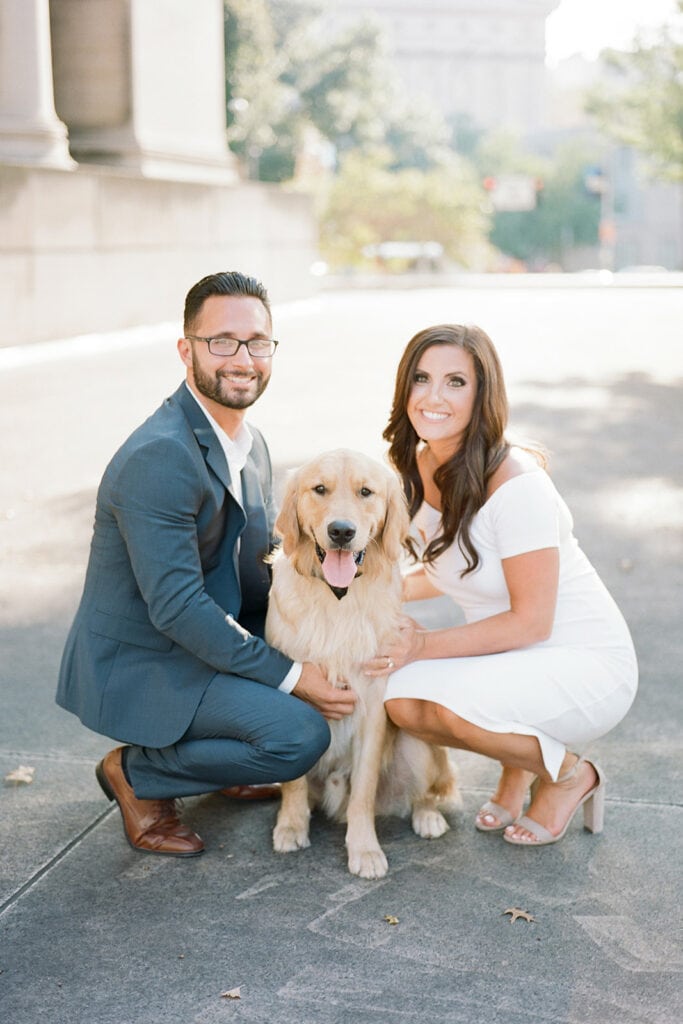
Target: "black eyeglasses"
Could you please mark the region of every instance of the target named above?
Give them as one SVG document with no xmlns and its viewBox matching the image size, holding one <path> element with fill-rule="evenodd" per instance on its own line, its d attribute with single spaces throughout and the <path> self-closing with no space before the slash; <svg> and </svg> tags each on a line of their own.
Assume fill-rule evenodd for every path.
<svg viewBox="0 0 683 1024">
<path fill-rule="evenodd" d="M 274 339 L 266 339 L 258 338 L 246 340 L 224 337 L 206 337 L 186 335 L 189 340 L 201 341 L 207 343 L 209 352 L 214 355 L 224 357 L 235 356 L 241 346 L 245 346 L 249 354 L 255 358 L 268 358 L 272 357 L 278 345 L 278 341 Z"/>
</svg>

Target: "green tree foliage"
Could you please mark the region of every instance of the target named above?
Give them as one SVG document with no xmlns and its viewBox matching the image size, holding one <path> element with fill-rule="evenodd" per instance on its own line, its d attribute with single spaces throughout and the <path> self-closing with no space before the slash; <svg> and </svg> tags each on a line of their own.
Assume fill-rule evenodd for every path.
<svg viewBox="0 0 683 1024">
<path fill-rule="evenodd" d="M 227 122 L 229 142 L 232 150 L 241 158 L 251 177 L 259 177 L 261 156 L 279 142 L 293 168 L 294 156 L 294 144 L 292 139 L 278 136 L 277 127 L 286 120 L 294 98 L 280 79 L 287 63 L 287 57 L 280 53 L 274 27 L 270 15 L 268 0 L 224 0 Z"/>
<path fill-rule="evenodd" d="M 593 90 L 588 98 L 587 110 L 596 116 L 603 130 L 614 139 L 631 146 L 646 154 L 655 174 L 665 180 L 683 182 L 683 0 L 679 0 L 677 17 L 670 26 L 662 29 L 656 42 L 639 41 L 632 52 L 606 51 L 602 57 L 612 74 L 612 86 Z"/>
<path fill-rule="evenodd" d="M 453 157 L 453 150 L 450 144 L 449 131 L 446 121 L 428 101 L 415 98 L 408 98 L 397 92 L 387 115 L 384 140 L 384 144 L 391 154 L 391 169 L 414 168 L 429 170 L 447 164 Z"/>
<path fill-rule="evenodd" d="M 332 38 L 323 32 L 320 22 L 312 21 L 304 28 L 284 33 L 282 44 L 288 53 L 289 63 L 283 79 L 297 94 L 300 117 L 311 123 L 323 137 L 331 141 L 340 150 L 377 143 L 382 139 L 384 131 L 382 112 L 389 103 L 390 87 L 388 68 L 382 51 L 378 27 L 370 22 L 363 22 Z"/>
<path fill-rule="evenodd" d="M 469 158 L 474 158 L 484 133 L 468 114 L 458 113 L 449 116 L 447 122 L 450 133 L 450 147 L 462 156 Z"/>
<path fill-rule="evenodd" d="M 388 103 L 388 74 L 376 26 L 364 22 L 335 38 L 324 33 L 318 16 L 322 5 L 306 0 L 225 0 L 226 64 L 229 140 L 232 149 L 243 159 L 252 176 L 281 182 L 294 176 L 296 158 L 307 130 L 312 127 L 340 150 L 378 142 L 383 136 L 382 112 Z"/>
<path fill-rule="evenodd" d="M 584 187 L 587 166 L 600 163 L 601 152 L 592 141 L 574 139 L 557 150 L 552 157 L 543 158 L 523 151 L 511 135 L 495 134 L 483 137 L 473 157 L 482 179 L 513 174 L 527 175 L 539 182 L 536 208 L 529 211 L 494 211 L 490 242 L 504 253 L 528 264 L 542 266 L 549 262 L 562 265 L 565 253 L 575 246 L 589 246 L 597 244 L 600 215 L 600 201 Z"/>
<path fill-rule="evenodd" d="M 483 193 L 471 169 L 461 161 L 452 159 L 449 165 L 422 171 L 415 168 L 391 170 L 391 153 L 385 150 L 367 154 L 360 151 L 349 152 L 343 160 L 339 172 L 334 178 L 321 219 L 321 254 L 335 266 L 357 266 L 366 262 L 362 252 L 364 247 L 387 241 L 436 241 L 442 244 L 448 257 L 465 266 L 471 265 L 473 254 L 485 247 L 488 221 L 482 210 Z"/>
<path fill-rule="evenodd" d="M 385 54 L 378 24 L 367 19 L 336 35 L 331 35 L 319 17 L 321 4 L 310 0 L 224 0 L 226 35 L 226 65 L 229 139 L 231 147 L 243 160 L 252 176 L 281 182 L 292 177 L 304 137 L 313 129 L 339 153 L 385 145 L 392 149 L 394 166 L 434 166 L 440 158 L 448 136 L 442 121 L 433 111 L 419 110 L 402 101 Z"/>
</svg>

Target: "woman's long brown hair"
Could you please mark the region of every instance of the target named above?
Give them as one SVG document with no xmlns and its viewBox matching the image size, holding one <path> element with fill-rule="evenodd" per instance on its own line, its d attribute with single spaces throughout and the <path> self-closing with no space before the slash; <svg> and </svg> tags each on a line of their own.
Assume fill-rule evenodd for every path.
<svg viewBox="0 0 683 1024">
<path fill-rule="evenodd" d="M 507 455 L 510 447 L 505 437 L 508 418 L 508 404 L 502 368 L 492 341 L 480 327 L 446 324 L 428 328 L 415 335 L 407 345 L 398 367 L 391 416 L 382 437 L 390 443 L 389 457 L 402 478 L 412 520 L 424 499 L 424 491 L 417 465 L 417 452 L 420 440 L 407 415 L 407 404 L 414 382 L 415 371 L 424 352 L 433 345 L 452 345 L 460 347 L 472 355 L 476 374 L 476 392 L 472 414 L 462 445 L 454 455 L 434 473 L 434 480 L 442 497 L 442 532 L 430 542 L 422 556 L 423 561 L 430 564 L 457 540 L 467 564 L 463 576 L 475 570 L 479 563 L 479 556 L 471 540 L 470 525 L 473 517 L 486 501 L 488 481 Z"/>
</svg>

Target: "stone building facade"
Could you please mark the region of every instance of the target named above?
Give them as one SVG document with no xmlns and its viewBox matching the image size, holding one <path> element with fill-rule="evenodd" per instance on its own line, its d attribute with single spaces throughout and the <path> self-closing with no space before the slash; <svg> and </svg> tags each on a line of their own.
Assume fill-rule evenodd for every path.
<svg viewBox="0 0 683 1024">
<path fill-rule="evenodd" d="M 166 320 L 179 315 L 187 288 L 205 273 L 236 266 L 263 278 L 275 300 L 307 292 L 310 267 L 315 257 L 316 233 L 311 203 L 306 196 L 288 194 L 278 187 L 242 182 L 226 143 L 223 5 L 219 0 L 0 0 L 0 303 L 4 311 L 1 346 Z"/>
</svg>

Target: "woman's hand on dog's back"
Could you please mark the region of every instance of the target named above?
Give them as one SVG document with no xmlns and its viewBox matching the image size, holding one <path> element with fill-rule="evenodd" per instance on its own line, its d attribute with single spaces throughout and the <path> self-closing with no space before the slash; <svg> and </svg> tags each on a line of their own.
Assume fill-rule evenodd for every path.
<svg viewBox="0 0 683 1024">
<path fill-rule="evenodd" d="M 338 720 L 353 712 L 357 699 L 356 693 L 350 688 L 340 688 L 332 685 L 317 665 L 309 662 L 304 662 L 301 676 L 292 691 L 293 695 L 309 703 L 327 719 Z"/>
</svg>

